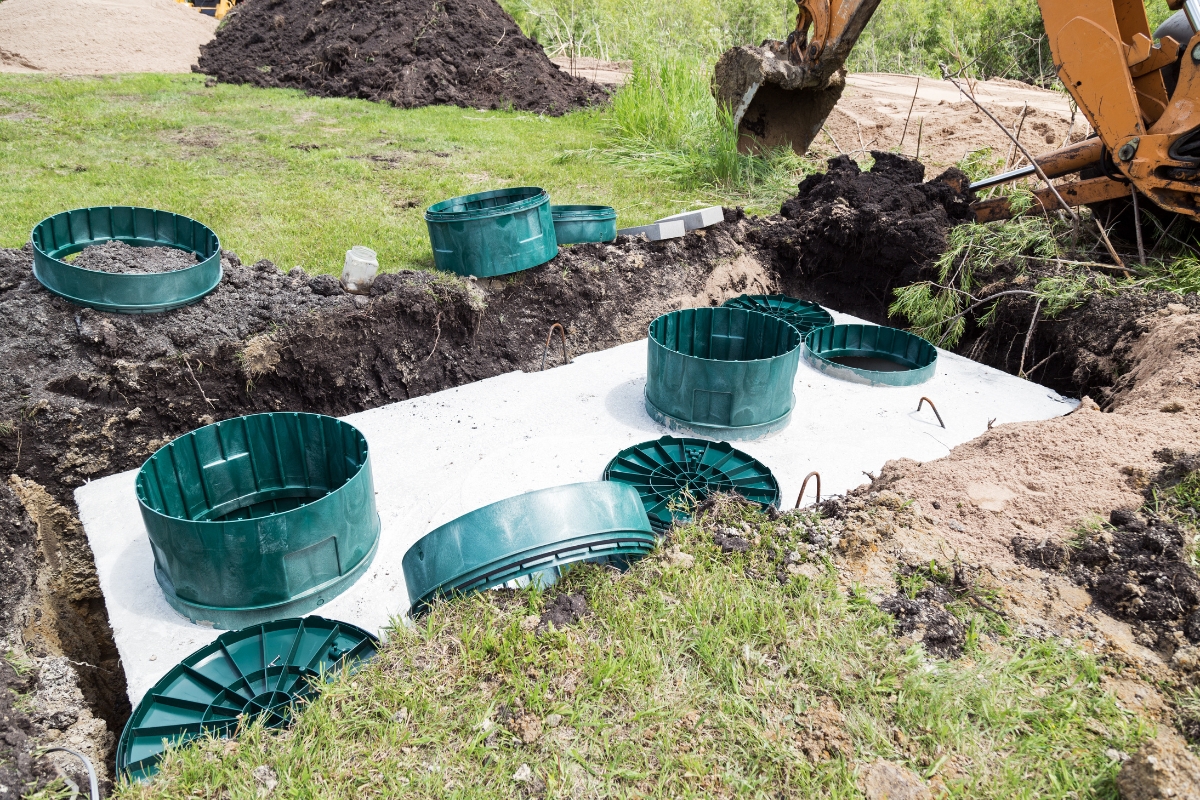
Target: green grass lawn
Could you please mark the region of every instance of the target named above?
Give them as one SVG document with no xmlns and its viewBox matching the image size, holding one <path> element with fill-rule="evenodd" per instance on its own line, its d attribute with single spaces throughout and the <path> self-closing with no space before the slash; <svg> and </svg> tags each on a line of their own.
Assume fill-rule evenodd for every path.
<svg viewBox="0 0 1200 800">
<path fill-rule="evenodd" d="M 115 793 L 120 798 L 261 797 L 255 769 L 278 781 L 273 797 L 319 798 L 859 797 L 858 776 L 876 758 L 901 763 L 931 782 L 939 798 L 1116 798 L 1114 749 L 1132 752 L 1153 727 L 1120 707 L 1100 681 L 1109 668 L 1055 637 L 1039 641 L 990 624 L 965 605 L 956 609 L 972 626 L 965 656 L 948 662 L 894 637 L 891 618 L 860 593 L 841 590 L 828 560 L 780 583 L 771 559 L 802 544 L 815 518 L 798 511 L 773 522 L 757 507 L 727 502 L 672 533 L 681 553 L 647 558 L 624 575 L 591 566 L 571 571 L 557 591 L 583 592 L 592 613 L 565 630 L 535 629 L 547 595 L 486 593 L 440 604 L 414 626 L 394 630 L 378 656 L 356 675 L 338 677 L 287 731 L 275 732 L 252 723 L 236 741 L 202 740 L 170 752 L 158 777 L 148 785 L 127 784 Z M 746 554 L 722 554 L 712 535 L 733 526 L 755 543 Z"/>
<path fill-rule="evenodd" d="M 640 224 L 705 202 L 705 198 L 669 180 L 571 153 L 604 146 L 607 112 L 585 111 L 558 118 L 447 107 L 404 110 L 366 101 L 306 97 L 302 92 L 222 85 L 206 89 L 202 75 L 145 75 L 63 78 L 0 75 L 0 172 L 5 178 L 0 200 L 0 246 L 20 247 L 37 221 L 62 210 L 86 206 L 126 204 L 160 208 L 191 216 L 209 225 L 245 261 L 267 258 L 286 269 L 299 265 L 312 272 L 337 272 L 350 245 L 364 244 L 378 251 L 382 270 L 432 266 L 423 212 L 427 205 L 453 196 L 519 184 L 546 187 L 554 202 L 614 205 L 620 226 Z"/>
</svg>

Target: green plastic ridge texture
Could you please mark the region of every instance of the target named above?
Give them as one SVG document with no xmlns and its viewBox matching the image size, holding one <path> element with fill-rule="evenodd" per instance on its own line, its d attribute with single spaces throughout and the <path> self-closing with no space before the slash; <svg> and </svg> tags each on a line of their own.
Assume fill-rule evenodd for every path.
<svg viewBox="0 0 1200 800">
<path fill-rule="evenodd" d="M 723 440 L 756 439 L 786 428 L 794 405 L 793 385 L 798 365 L 801 336 L 792 325 L 766 314 L 733 307 L 683 309 L 656 318 L 649 327 L 648 360 L 645 405 L 651 418 L 672 430 Z"/>
<path fill-rule="evenodd" d="M 547 193 L 539 187 L 516 187 L 452 198 L 430 206 L 425 215 L 436 268 L 463 276 L 492 277 L 514 273 L 543 264 L 558 255 L 557 241 Z"/>
<path fill-rule="evenodd" d="M 170 605 L 190 620 L 229 629 L 309 612 L 338 595 L 366 570 L 376 552 L 380 530 L 366 438 L 353 426 L 329 416 L 299 413 L 272 413 L 233 418 L 192 431 L 159 449 L 143 464 L 136 481 L 137 496 L 154 555 L 156 577 Z"/>
<path fill-rule="evenodd" d="M 603 474 L 604 480 L 627 484 L 638 491 L 654 529 L 664 533 L 674 522 L 689 519 L 681 501 L 699 502 L 717 492 L 734 492 L 765 507 L 780 505 L 780 492 L 778 484 L 770 469 L 752 457 L 724 442 L 666 436 L 646 442 L 622 450 L 609 462 Z"/>
<path fill-rule="evenodd" d="M 219 240 L 214 232 L 199 222 L 171 212 L 139 207 L 115 206 L 85 208 L 62 212 L 43 220 L 34 227 L 31 237 L 34 248 L 33 271 L 36 278 L 49 291 L 75 304 L 105 311 L 136 314 L 163 312 L 196 302 L 215 289 L 222 277 Z M 201 259 L 197 265 L 162 273 L 110 273 L 78 267 L 61 260 L 92 245 L 102 244 L 109 241 L 119 241 L 135 247 L 164 246 L 192 252 Z"/>
<path fill-rule="evenodd" d="M 257 718 L 273 729 L 289 723 L 296 706 L 314 695 L 322 678 L 343 666 L 351 668 L 377 654 L 378 638 L 351 624 L 312 616 L 302 619 L 286 619 L 227 632 L 182 660 L 144 696 L 123 729 L 118 745 L 116 760 L 117 774 L 144 781 L 157 772 L 160 759 L 167 746 L 177 746 L 204 734 L 226 739 Z"/>
<path fill-rule="evenodd" d="M 816 369 L 839 379 L 874 386 L 913 386 L 929 380 L 935 373 L 938 355 L 936 347 L 923 338 L 898 329 L 873 325 L 850 324 L 828 326 L 810 331 L 805 338 L 803 352 L 804 360 Z M 869 365 L 873 362 L 886 362 L 890 369 L 872 369 Z M 853 360 L 869 359 L 856 365 Z M 849 361 L 839 363 L 842 358 Z"/>
<path fill-rule="evenodd" d="M 529 577 L 551 584 L 563 568 L 582 561 L 609 563 L 622 567 L 652 551 L 657 541 L 639 494 L 632 487 L 612 482 L 597 481 L 565 485 L 521 494 L 493 503 L 459 517 L 425 535 L 404 554 L 402 565 L 414 615 L 423 612 L 435 599 L 488 589 Z"/>
<path fill-rule="evenodd" d="M 616 217 L 616 210 L 609 206 L 589 205 L 552 205 L 550 208 L 558 244 L 612 242 L 617 236 Z"/>
<path fill-rule="evenodd" d="M 723 307 L 738 308 L 761 312 L 780 319 L 794 326 L 802 336 L 814 328 L 833 324 L 832 316 L 818 304 L 780 294 L 766 294 L 750 295 L 744 294 L 724 301 Z"/>
</svg>

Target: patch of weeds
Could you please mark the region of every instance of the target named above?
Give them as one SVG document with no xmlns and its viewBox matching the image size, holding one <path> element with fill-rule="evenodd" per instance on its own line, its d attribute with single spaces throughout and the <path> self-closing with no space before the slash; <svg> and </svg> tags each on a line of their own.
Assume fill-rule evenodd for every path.
<svg viewBox="0 0 1200 800">
<path fill-rule="evenodd" d="M 668 546 L 623 572 L 590 564 L 572 569 L 551 591 L 487 592 L 438 603 L 417 624 L 392 630 L 378 656 L 355 674 L 337 676 L 285 732 L 249 725 L 235 745 L 202 739 L 168 753 L 154 782 L 118 786 L 120 798 L 181 797 L 221 789 L 232 796 L 255 796 L 254 769 L 267 766 L 292 795 L 330 798 L 405 797 L 820 796 L 858 796 L 854 765 L 885 757 L 934 779 L 949 796 L 974 798 L 1114 796 L 1117 765 L 1104 755 L 1111 747 L 1131 753 L 1155 728 L 1125 710 L 1102 688 L 1096 660 L 1059 642 L 1011 637 L 968 658 L 941 662 L 891 636 L 891 620 L 860 593 L 839 591 L 831 565 L 811 577 L 792 573 L 782 582 L 768 569 L 784 546 L 795 549 L 836 520 L 769 512 L 726 497 L 698 506 L 694 521 L 671 528 Z M 750 546 L 725 552 L 714 540 L 731 528 Z M 571 617 L 563 626 L 541 626 L 542 615 L 555 608 Z M 586 597 L 586 614 L 578 615 L 575 601 L 561 597 Z"/>
</svg>

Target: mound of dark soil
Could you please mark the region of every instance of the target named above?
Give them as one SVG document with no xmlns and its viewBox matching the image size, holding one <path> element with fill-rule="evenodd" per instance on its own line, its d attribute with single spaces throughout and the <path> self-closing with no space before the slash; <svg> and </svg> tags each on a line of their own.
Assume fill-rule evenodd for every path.
<svg viewBox="0 0 1200 800">
<path fill-rule="evenodd" d="M 971 219 L 966 175 L 953 168 L 928 183 L 923 183 L 924 165 L 895 154 L 872 151 L 875 163 L 867 173 L 846 155 L 829 160 L 827 173 L 812 175 L 799 184 L 797 194 L 782 205 L 781 220 L 768 220 L 753 238 L 771 253 L 785 290 L 843 311 L 882 322 L 887 319 L 893 289 L 919 280 L 919 271 L 944 251 L 948 228 Z"/>
<path fill-rule="evenodd" d="M 945 609 L 944 604 L 953 600 L 947 590 L 935 584 L 922 589 L 913 599 L 900 593 L 880 601 L 879 608 L 896 619 L 896 633 L 921 641 L 928 652 L 940 657 L 950 659 L 963 655 L 966 630 L 964 625 L 960 620 Z"/>
<path fill-rule="evenodd" d="M 605 101 L 607 95 L 592 82 L 572 76 L 553 65 L 539 45 L 523 35 L 514 20 L 493 0 L 242 0 L 226 18 L 214 39 L 202 48 L 197 70 L 225 82 L 300 89 L 312 95 L 375 100 L 406 108 L 440 104 L 486 109 L 514 109 L 556 115 Z"/>
<path fill-rule="evenodd" d="M 111 273 L 163 273 L 194 266 L 199 260 L 193 253 L 170 247 L 136 247 L 114 240 L 103 244 L 90 246 L 81 251 L 71 263 L 75 266 L 86 269 Z"/>
</svg>

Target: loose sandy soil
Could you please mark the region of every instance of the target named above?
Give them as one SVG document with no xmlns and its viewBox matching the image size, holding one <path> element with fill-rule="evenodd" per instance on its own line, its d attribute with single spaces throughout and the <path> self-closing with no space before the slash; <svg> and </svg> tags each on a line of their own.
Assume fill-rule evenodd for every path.
<svg viewBox="0 0 1200 800">
<path fill-rule="evenodd" d="M 147 72 L 166 73 L 187 73 L 198 59 L 200 46 L 212 38 L 219 23 L 213 18 L 172 0 L 4 0 L 0 5 L 0 72 L 75 74 L 101 74 Z"/>
</svg>

